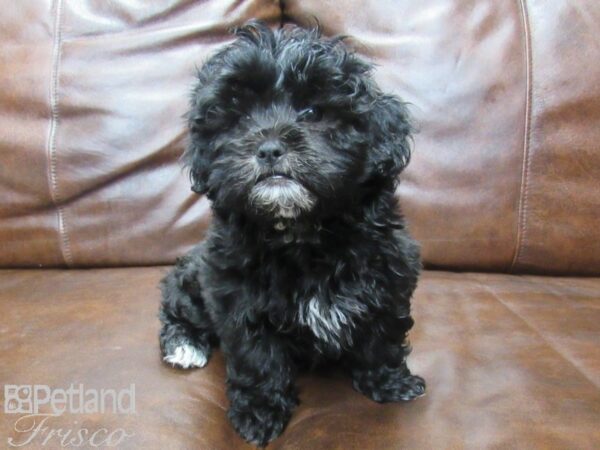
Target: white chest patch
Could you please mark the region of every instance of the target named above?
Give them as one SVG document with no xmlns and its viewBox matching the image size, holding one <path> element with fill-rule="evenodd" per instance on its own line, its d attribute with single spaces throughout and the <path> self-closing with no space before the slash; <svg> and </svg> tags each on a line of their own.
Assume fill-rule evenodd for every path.
<svg viewBox="0 0 600 450">
<path fill-rule="evenodd" d="M 344 302 L 327 304 L 324 302 L 320 302 L 318 298 L 313 297 L 306 303 L 300 304 L 299 315 L 299 322 L 303 325 L 309 327 L 314 335 L 319 339 L 337 348 L 342 346 L 347 343 L 352 344 L 351 333 L 351 329 L 354 327 L 356 318 L 365 312 L 365 306 L 357 302 Z"/>
</svg>

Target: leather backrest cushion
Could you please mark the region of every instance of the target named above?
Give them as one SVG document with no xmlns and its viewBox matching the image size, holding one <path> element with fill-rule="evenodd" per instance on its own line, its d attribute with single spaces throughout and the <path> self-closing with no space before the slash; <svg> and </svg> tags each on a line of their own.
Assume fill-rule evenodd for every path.
<svg viewBox="0 0 600 450">
<path fill-rule="evenodd" d="M 178 160 L 185 143 L 185 115 L 197 65 L 219 46 L 232 39 L 227 29 L 254 17 L 280 25 L 280 4 L 269 0 L 229 1 L 150 1 L 59 0 L 55 1 L 22 0 L 0 11 L 0 224 L 0 266 L 82 266 L 168 264 L 201 239 L 210 216 L 208 202 L 190 191 L 189 182 Z"/>
<path fill-rule="evenodd" d="M 398 191 L 413 234 L 421 241 L 425 263 L 434 268 L 600 274 L 600 232 L 597 227 L 600 204 L 600 63 L 600 46 L 597 40 L 600 6 L 593 0 L 548 3 L 448 0 L 346 1 L 341 9 L 339 2 L 319 0 L 289 0 L 282 3 L 286 20 L 306 25 L 316 16 L 327 34 L 350 34 L 357 49 L 379 65 L 375 75 L 382 86 L 407 100 L 420 130 L 415 137 L 415 153 Z M 196 65 L 231 38 L 226 29 L 256 16 L 278 27 L 282 17 L 279 2 L 265 0 L 243 1 L 207 1 L 107 2 L 99 0 L 21 0 L 0 13 L 0 266 L 90 266 L 170 263 L 201 239 L 210 217 L 208 202 L 190 192 L 188 180 L 177 161 L 186 140 L 184 115 Z"/>
<path fill-rule="evenodd" d="M 434 267 L 521 272 L 600 274 L 600 38 L 600 2 L 595 0 L 538 2 L 529 0 L 511 1 L 481 0 L 354 0 L 341 3 L 331 0 L 288 0 L 284 14 L 295 22 L 309 23 L 317 16 L 326 33 L 354 35 L 358 50 L 372 58 L 379 66 L 376 73 L 379 83 L 411 103 L 411 110 L 422 131 L 415 138 L 414 157 L 404 176 L 398 192 L 413 232 L 422 243 L 425 262 Z"/>
</svg>

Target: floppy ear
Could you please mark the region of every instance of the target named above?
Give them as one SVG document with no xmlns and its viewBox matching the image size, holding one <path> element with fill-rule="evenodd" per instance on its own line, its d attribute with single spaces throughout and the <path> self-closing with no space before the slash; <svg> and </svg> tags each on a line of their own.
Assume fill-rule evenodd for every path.
<svg viewBox="0 0 600 450">
<path fill-rule="evenodd" d="M 212 144 L 210 136 L 214 126 L 210 120 L 218 108 L 214 103 L 213 95 L 212 80 L 220 71 L 220 63 L 218 59 L 223 53 L 208 61 L 198 75 L 198 83 L 193 90 L 190 105 L 190 109 L 187 115 L 188 132 L 189 140 L 185 151 L 182 156 L 182 162 L 189 170 L 192 191 L 199 194 L 204 194 L 209 190 L 208 183 L 211 161 Z"/>
<path fill-rule="evenodd" d="M 191 141 L 188 145 L 183 157 L 185 165 L 189 167 L 189 172 L 191 184 L 191 190 L 198 194 L 205 194 L 208 190 L 208 186 L 209 168 L 210 162 L 206 154 L 202 147 L 202 143 L 192 133 L 191 137 Z"/>
<path fill-rule="evenodd" d="M 398 175 L 406 166 L 410 160 L 411 152 L 409 140 L 412 129 L 408 112 L 406 106 L 395 96 L 379 94 L 372 103 L 369 124 L 371 135 L 371 146 L 368 157 L 368 170 L 371 177 L 395 180 Z"/>
</svg>

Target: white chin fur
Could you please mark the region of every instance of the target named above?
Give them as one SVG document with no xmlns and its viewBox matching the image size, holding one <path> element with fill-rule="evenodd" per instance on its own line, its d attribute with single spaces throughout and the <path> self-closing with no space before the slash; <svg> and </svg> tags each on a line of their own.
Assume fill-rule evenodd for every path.
<svg viewBox="0 0 600 450">
<path fill-rule="evenodd" d="M 298 217 L 301 213 L 309 211 L 314 207 L 315 203 L 314 196 L 298 182 L 288 179 L 284 179 L 272 180 L 268 179 L 254 186 L 250 194 L 250 202 L 257 209 L 270 214 L 275 217 L 290 219 Z"/>
<path fill-rule="evenodd" d="M 204 367 L 207 362 L 207 357 L 202 351 L 189 344 L 184 344 L 177 347 L 173 353 L 165 356 L 164 361 L 175 366 L 175 365 L 185 369 L 193 367 Z"/>
</svg>

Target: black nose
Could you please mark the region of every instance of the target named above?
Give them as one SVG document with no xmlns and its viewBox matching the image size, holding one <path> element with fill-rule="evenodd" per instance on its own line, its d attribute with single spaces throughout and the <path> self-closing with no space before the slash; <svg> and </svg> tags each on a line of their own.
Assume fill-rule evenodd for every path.
<svg viewBox="0 0 600 450">
<path fill-rule="evenodd" d="M 262 162 L 272 164 L 276 162 L 280 157 L 284 155 L 285 150 L 282 144 L 279 140 L 272 140 L 270 139 L 260 144 L 257 149 L 257 158 Z"/>
</svg>

